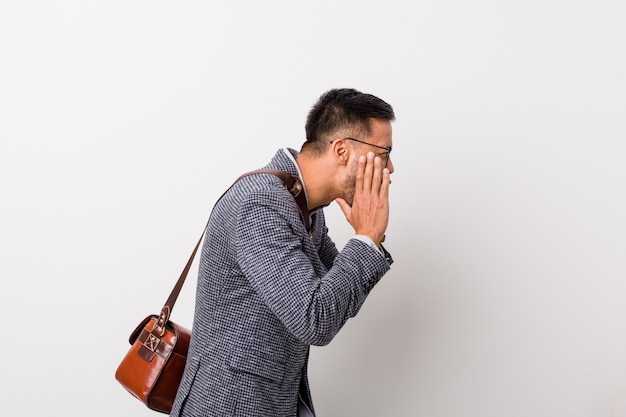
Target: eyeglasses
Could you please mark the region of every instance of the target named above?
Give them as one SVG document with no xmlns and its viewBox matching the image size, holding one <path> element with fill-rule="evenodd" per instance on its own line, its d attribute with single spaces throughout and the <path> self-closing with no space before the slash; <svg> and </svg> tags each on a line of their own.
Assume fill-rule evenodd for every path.
<svg viewBox="0 0 626 417">
<path fill-rule="evenodd" d="M 385 162 L 385 166 L 386 168 L 392 148 L 393 147 L 385 147 L 366 142 L 353 138 L 351 138 L 347 137 L 342 139 L 347 140 L 348 140 L 375 147 L 386 151 L 385 154 L 378 156 Z"/>
</svg>

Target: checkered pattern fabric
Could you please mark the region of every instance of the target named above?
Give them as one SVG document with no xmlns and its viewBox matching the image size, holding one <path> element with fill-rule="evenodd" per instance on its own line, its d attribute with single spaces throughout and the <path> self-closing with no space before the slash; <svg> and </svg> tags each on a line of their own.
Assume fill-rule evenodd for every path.
<svg viewBox="0 0 626 417">
<path fill-rule="evenodd" d="M 311 234 L 307 232 L 294 199 L 278 178 L 270 174 L 253 174 L 237 182 L 215 206 L 207 230 L 200 261 L 192 339 L 185 371 L 171 415 L 189 417 L 222 417 L 233 416 L 296 417 L 299 393 L 312 409 L 306 371 L 310 345 L 327 345 L 349 318 L 356 315 L 371 289 L 389 269 L 390 261 L 374 248 L 356 239 L 350 239 L 340 253 L 328 236 L 322 210 L 313 213 Z M 284 150 L 280 150 L 265 168 L 278 169 L 297 174 L 297 169 Z"/>
</svg>

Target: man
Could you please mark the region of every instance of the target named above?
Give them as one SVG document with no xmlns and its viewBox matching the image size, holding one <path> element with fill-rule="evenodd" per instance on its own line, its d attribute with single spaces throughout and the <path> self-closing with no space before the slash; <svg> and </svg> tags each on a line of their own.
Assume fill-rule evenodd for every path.
<svg viewBox="0 0 626 417">
<path fill-rule="evenodd" d="M 388 192 L 393 165 L 389 156 L 392 145 L 391 121 L 395 119 L 392 107 L 377 97 L 351 89 L 334 89 L 323 94 L 312 108 L 306 121 L 306 140 L 300 153 L 282 148 L 265 168 L 284 171 L 299 176 L 308 207 L 301 211 L 292 195 L 277 176 L 264 173 L 249 175 L 237 182 L 215 205 L 208 225 L 200 262 L 193 333 L 185 371 L 171 415 L 190 417 L 228 416 L 299 417 L 314 416 L 307 376 L 307 365 L 310 345 L 327 345 L 348 319 L 355 316 L 372 288 L 390 268 L 391 258 L 381 245 L 388 222 Z M 336 200 L 356 234 L 339 253 L 328 235 L 322 208 Z"/>
</svg>

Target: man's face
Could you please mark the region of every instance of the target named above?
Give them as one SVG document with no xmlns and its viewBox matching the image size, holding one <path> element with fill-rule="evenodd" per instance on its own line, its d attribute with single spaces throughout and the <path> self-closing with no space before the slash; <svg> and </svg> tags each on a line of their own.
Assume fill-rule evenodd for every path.
<svg viewBox="0 0 626 417">
<path fill-rule="evenodd" d="M 357 161 L 360 156 L 365 156 L 370 152 L 381 158 L 382 165 L 388 169 L 390 173 L 394 173 L 394 167 L 389 154 L 384 148 L 390 149 L 392 146 L 392 130 L 390 121 L 376 119 L 371 119 L 370 124 L 371 131 L 369 137 L 357 138 L 353 138 L 345 142 L 350 142 L 354 152 L 352 153 L 353 157 L 348 162 L 347 173 L 344 179 L 343 192 L 345 201 L 351 206 L 354 199 L 356 180 Z"/>
</svg>

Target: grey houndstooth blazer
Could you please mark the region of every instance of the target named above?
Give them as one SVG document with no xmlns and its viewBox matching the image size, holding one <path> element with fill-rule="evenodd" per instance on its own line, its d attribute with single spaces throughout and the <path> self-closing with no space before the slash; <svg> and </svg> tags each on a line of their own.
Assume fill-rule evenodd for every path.
<svg viewBox="0 0 626 417">
<path fill-rule="evenodd" d="M 390 268 L 391 258 L 357 239 L 350 239 L 340 253 L 328 236 L 322 209 L 312 214 L 312 234 L 307 233 L 295 200 L 277 177 L 269 174 L 255 174 L 238 181 L 214 207 L 207 229 L 200 260 L 192 338 L 184 375 L 170 416 L 199 417 L 255 416 L 264 417 L 296 417 L 299 400 L 313 410 L 306 371 L 310 345 L 327 345 L 348 319 L 356 315 L 371 289 Z M 282 170 L 298 175 L 298 170 L 287 150 L 280 150 L 265 168 Z"/>
</svg>

